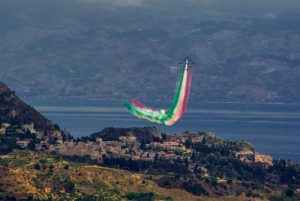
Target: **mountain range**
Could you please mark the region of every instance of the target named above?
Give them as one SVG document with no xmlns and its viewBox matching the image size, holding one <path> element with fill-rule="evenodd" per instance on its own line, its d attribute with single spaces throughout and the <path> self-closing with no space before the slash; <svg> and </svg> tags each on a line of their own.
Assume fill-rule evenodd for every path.
<svg viewBox="0 0 300 201">
<path fill-rule="evenodd" d="M 180 61 L 188 55 L 194 61 L 191 96 L 191 101 L 236 102 L 277 102 L 300 103 L 300 33 L 299 3 L 291 0 L 282 6 L 272 3 L 263 6 L 255 2 L 241 5 L 237 3 L 231 4 L 232 8 L 224 3 L 223 8 L 213 0 L 211 4 L 203 0 L 198 2 L 191 0 L 185 3 L 178 1 L 146 1 L 64 0 L 41 1 L 35 0 L 20 1 L 14 0 L 1 0 L 0 5 L 0 54 L 0 79 L 16 90 L 21 97 L 44 98 L 70 97 L 107 100 L 117 100 L 135 97 L 145 100 L 150 99 L 156 101 L 171 101 L 179 75 Z"/>
</svg>

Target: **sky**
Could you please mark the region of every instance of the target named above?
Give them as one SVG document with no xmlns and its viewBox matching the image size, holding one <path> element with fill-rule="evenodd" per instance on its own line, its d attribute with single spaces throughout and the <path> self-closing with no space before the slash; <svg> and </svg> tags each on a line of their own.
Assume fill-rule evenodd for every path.
<svg viewBox="0 0 300 201">
<path fill-rule="evenodd" d="M 257 10 L 257 11 L 262 10 L 284 11 L 289 10 L 297 10 L 300 6 L 300 1 L 296 0 L 165 0 L 163 1 L 157 0 L 102 0 L 81 0 L 84 1 L 105 2 L 115 6 L 125 7 L 129 7 L 136 6 L 134 7 L 150 5 L 161 6 L 174 4 L 179 6 L 188 5 L 192 5 L 197 7 L 198 9 L 203 10 L 207 9 L 212 10 L 220 11 L 224 10 L 225 11 L 229 11 L 242 12 L 246 10 L 252 11 Z"/>
<path fill-rule="evenodd" d="M 108 6 L 112 6 L 116 9 L 149 9 L 149 11 L 161 13 L 162 12 L 168 12 L 183 15 L 206 16 L 231 17 L 255 17 L 272 18 L 284 15 L 295 15 L 299 17 L 300 4 L 300 0 L 162 0 L 164 1 L 158 0 L 78 0 L 80 1 L 104 3 Z"/>
</svg>

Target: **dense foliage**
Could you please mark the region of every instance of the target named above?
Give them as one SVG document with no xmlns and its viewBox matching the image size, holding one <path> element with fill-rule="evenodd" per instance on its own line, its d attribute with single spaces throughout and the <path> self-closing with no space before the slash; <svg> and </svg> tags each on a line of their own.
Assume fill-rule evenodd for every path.
<svg viewBox="0 0 300 201">
<path fill-rule="evenodd" d="M 97 137 L 101 138 L 105 141 L 118 141 L 120 136 L 124 136 L 133 135 L 141 142 L 148 143 L 154 141 L 160 141 L 162 137 L 160 132 L 157 128 L 153 127 L 146 127 L 140 128 L 136 127 L 130 128 L 117 128 L 109 127 L 111 128 L 106 128 L 99 132 L 93 134 L 89 137 L 87 137 L 87 139 L 95 141 Z"/>
</svg>

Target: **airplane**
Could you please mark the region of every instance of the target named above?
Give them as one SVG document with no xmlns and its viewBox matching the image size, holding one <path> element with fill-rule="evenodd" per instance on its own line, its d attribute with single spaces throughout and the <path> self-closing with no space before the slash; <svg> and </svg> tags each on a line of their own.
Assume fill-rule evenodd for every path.
<svg viewBox="0 0 300 201">
<path fill-rule="evenodd" d="M 189 57 L 185 57 L 187 58 L 183 60 L 185 62 L 185 66 L 184 67 L 186 71 L 188 68 L 188 67 L 192 67 L 192 65 L 196 63 L 192 62 L 190 58 Z M 178 64 L 181 66 L 184 64 L 182 62 Z"/>
</svg>

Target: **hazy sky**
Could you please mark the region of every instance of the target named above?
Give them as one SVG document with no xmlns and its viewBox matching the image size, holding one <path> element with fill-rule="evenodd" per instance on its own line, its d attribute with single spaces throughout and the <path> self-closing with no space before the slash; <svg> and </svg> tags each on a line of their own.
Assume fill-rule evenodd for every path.
<svg viewBox="0 0 300 201">
<path fill-rule="evenodd" d="M 284 15 L 300 18 L 300 0 L 52 0 L 46 3 L 54 7 L 57 6 L 63 9 L 74 8 L 77 6 L 82 7 L 82 10 L 86 9 L 84 4 L 88 5 L 90 4 L 94 7 L 99 7 L 99 12 L 112 10 L 117 11 L 125 11 L 129 9 L 129 12 L 141 10 L 145 13 L 152 13 L 160 15 L 167 15 L 171 14 L 178 15 L 186 15 L 198 17 L 201 16 L 212 16 L 221 17 L 225 16 L 234 17 L 265 17 L 272 18 Z M 45 1 L 31 0 L 22 1 L 14 0 L 0 0 L 0 11 L 2 6 L 5 12 L 8 6 L 11 8 L 22 9 L 27 5 L 33 8 L 39 8 L 39 5 L 46 5 Z"/>
<path fill-rule="evenodd" d="M 80 0 L 83 1 L 88 1 L 105 3 L 108 6 L 113 6 L 116 8 L 122 9 L 130 7 L 131 8 L 143 9 L 145 8 L 152 9 L 154 13 L 158 11 L 173 12 L 178 12 L 178 14 L 197 15 L 230 16 L 253 17 L 267 17 L 271 18 L 275 17 L 279 15 L 298 15 L 300 8 L 300 0 L 162 0 L 95 0 Z"/>
</svg>

